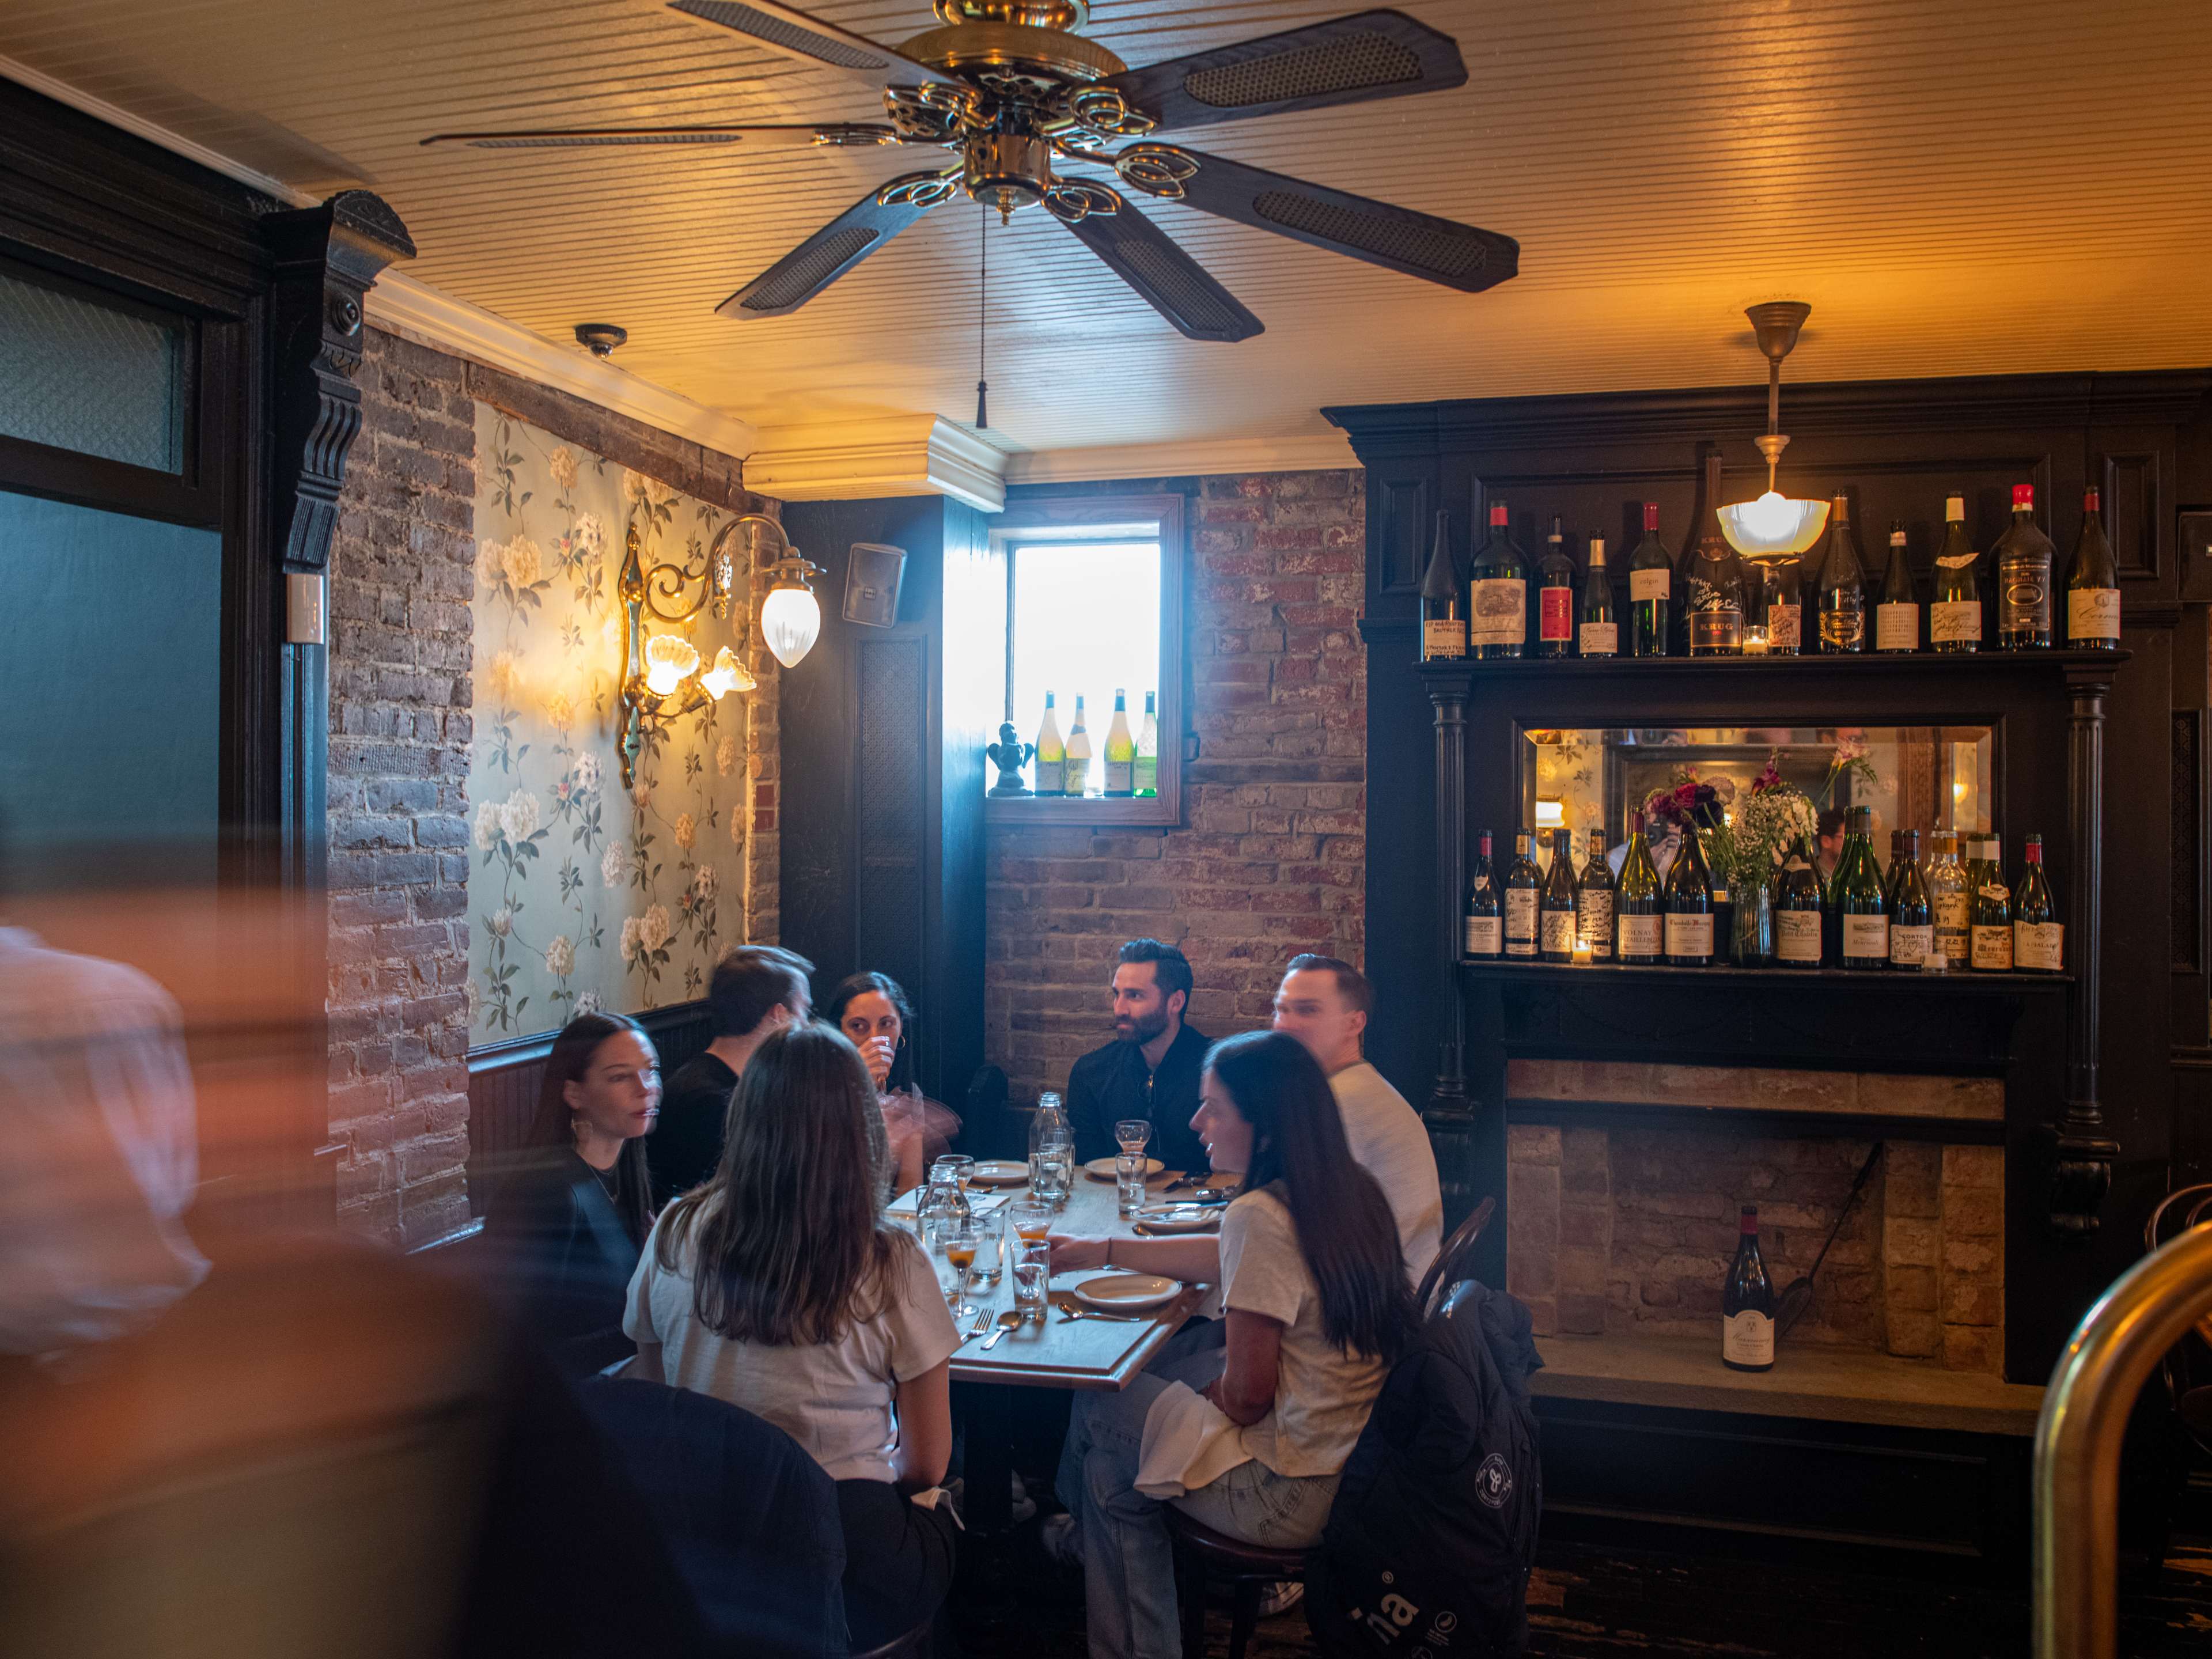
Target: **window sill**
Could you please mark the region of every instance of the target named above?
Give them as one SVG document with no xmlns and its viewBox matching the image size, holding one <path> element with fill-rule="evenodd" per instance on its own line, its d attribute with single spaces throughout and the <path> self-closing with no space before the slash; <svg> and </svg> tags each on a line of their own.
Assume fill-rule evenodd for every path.
<svg viewBox="0 0 2212 1659">
<path fill-rule="evenodd" d="M 986 794 L 986 825 L 1066 826 L 1083 825 L 1174 827 L 1182 823 L 1179 804 L 1170 796 L 1140 797 L 992 796 Z"/>
</svg>

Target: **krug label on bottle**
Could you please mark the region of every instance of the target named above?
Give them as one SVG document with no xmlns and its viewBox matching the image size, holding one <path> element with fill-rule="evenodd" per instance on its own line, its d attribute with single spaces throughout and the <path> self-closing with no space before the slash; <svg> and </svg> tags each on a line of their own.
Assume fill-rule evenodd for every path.
<svg viewBox="0 0 2212 1659">
<path fill-rule="evenodd" d="M 1778 957 L 1785 962 L 1819 963 L 1822 955 L 1821 918 L 1818 912 L 1784 910 L 1774 913 Z"/>
<path fill-rule="evenodd" d="M 2013 964 L 2017 969 L 2057 973 L 2062 969 L 2063 924 L 2017 922 L 2014 924 Z"/>
<path fill-rule="evenodd" d="M 1753 1310 L 1747 1310 L 1735 1315 L 1723 1316 L 1723 1358 L 1740 1366 L 1760 1368 L 1772 1365 L 1774 1358 L 1774 1325 L 1771 1316 Z"/>
<path fill-rule="evenodd" d="M 1469 625 L 1470 640 L 1474 645 L 1521 645 L 1526 635 L 1525 580 L 1482 578 L 1472 583 L 1472 614 Z"/>
<path fill-rule="evenodd" d="M 1982 635 L 1982 608 L 1978 601 L 1936 601 L 1929 606 L 1929 642 L 1980 641 Z"/>
<path fill-rule="evenodd" d="M 1654 957 L 1662 953 L 1662 917 L 1646 915 L 1620 915 L 1618 918 L 1618 940 L 1620 953 L 1622 957 Z"/>
<path fill-rule="evenodd" d="M 1691 647 L 1699 653 L 1737 653 L 1742 649 L 1743 622 L 1741 611 L 1732 606 L 1692 611 L 1689 619 Z"/>
<path fill-rule="evenodd" d="M 1465 917 L 1465 951 L 1471 956 L 1497 957 L 1502 952 L 1502 931 L 1500 917 L 1495 915 Z"/>
<path fill-rule="evenodd" d="M 2069 640 L 2118 640 L 2120 631 L 2120 592 L 2115 588 L 2093 588 L 2068 590 L 2068 636 Z"/>
</svg>

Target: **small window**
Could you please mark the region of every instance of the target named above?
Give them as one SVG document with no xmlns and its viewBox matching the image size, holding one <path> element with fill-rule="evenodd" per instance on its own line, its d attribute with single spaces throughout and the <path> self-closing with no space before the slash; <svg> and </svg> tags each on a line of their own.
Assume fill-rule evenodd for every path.
<svg viewBox="0 0 2212 1659">
<path fill-rule="evenodd" d="M 0 267 L 0 434 L 167 474 L 179 473 L 184 468 L 190 334 L 185 320 L 64 286 L 55 279 L 37 279 Z"/>
<path fill-rule="evenodd" d="M 1097 496 L 1020 502 L 1009 507 L 993 527 L 992 538 L 1007 568 L 1006 715 L 1023 740 L 1033 744 L 1042 734 L 1048 693 L 1060 737 L 1066 744 L 1081 719 L 1091 752 L 1078 789 L 1073 760 L 1058 778 L 1066 793 L 988 798 L 988 816 L 996 821 L 1172 824 L 1180 822 L 1182 502 L 1181 496 Z M 1118 694 L 1133 750 L 1125 777 L 1120 755 L 1109 756 Z M 1023 783 L 1032 792 L 1040 787 L 1040 763 L 1033 757 L 1024 769 Z M 997 784 L 1000 773 L 990 768 L 986 787 Z"/>
</svg>

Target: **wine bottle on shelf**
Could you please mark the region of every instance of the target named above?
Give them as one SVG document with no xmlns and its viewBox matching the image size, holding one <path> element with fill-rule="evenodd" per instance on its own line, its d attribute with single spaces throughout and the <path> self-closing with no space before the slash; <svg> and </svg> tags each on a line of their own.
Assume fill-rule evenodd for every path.
<svg viewBox="0 0 2212 1659">
<path fill-rule="evenodd" d="M 1899 871 L 1894 881 L 1889 926 L 1889 965 L 1894 969 L 1920 970 L 1942 964 L 1929 963 L 1934 944 L 1932 906 L 1919 856 L 1919 832 L 1908 830 L 1903 834 Z"/>
<path fill-rule="evenodd" d="M 1655 501 L 1644 503 L 1644 536 L 1631 556 L 1629 579 L 1631 655 L 1640 658 L 1668 655 L 1674 567 L 1672 556 L 1658 536 L 1659 507 Z"/>
<path fill-rule="evenodd" d="M 2064 931 L 2044 867 L 2042 836 L 2033 833 L 2025 839 L 2023 864 L 2013 906 L 2014 968 L 2019 972 L 2055 974 L 2062 972 Z"/>
<path fill-rule="evenodd" d="M 2075 648 L 2118 650 L 2119 641 L 2121 603 L 2116 563 L 2101 521 L 2099 492 L 2094 488 L 2084 491 L 2082 526 L 2070 562 L 2067 585 L 2068 643 Z"/>
<path fill-rule="evenodd" d="M 1971 933 L 1971 906 L 1966 878 L 1958 860 L 1958 836 L 1951 832 L 1938 832 L 1934 838 L 1935 857 L 1926 876 L 1933 928 L 1930 964 L 1952 972 L 1967 969 Z"/>
<path fill-rule="evenodd" d="M 1716 905 L 1711 874 L 1693 825 L 1682 826 L 1680 848 L 1668 873 L 1664 898 L 1664 937 L 1666 961 L 1672 967 L 1701 967 L 1711 965 L 1714 957 L 1714 915 Z"/>
<path fill-rule="evenodd" d="M 1103 793 L 1110 797 L 1127 797 L 1134 794 L 1134 770 L 1135 744 L 1127 716 L 1125 689 L 1115 688 L 1114 709 L 1106 739 Z"/>
<path fill-rule="evenodd" d="M 1601 828 L 1594 828 L 1588 835 L 1588 860 L 1577 883 L 1577 942 L 1593 963 L 1611 961 L 1614 946 L 1614 900 L 1615 881 L 1607 857 L 1607 836 Z"/>
<path fill-rule="evenodd" d="M 1875 610 L 1875 649 L 1881 653 L 1916 653 L 1920 647 L 1919 607 L 1909 556 L 1906 532 L 1901 522 L 1893 520 L 1889 536 L 1888 562 L 1886 565 L 1880 599 Z"/>
<path fill-rule="evenodd" d="M 1577 646 L 1580 656 L 1588 659 L 1613 658 L 1619 653 L 1619 630 L 1609 573 L 1606 564 L 1606 544 L 1602 538 L 1592 538 L 1589 544 L 1588 565 L 1580 605 Z"/>
<path fill-rule="evenodd" d="M 1471 878 L 1464 912 L 1464 950 L 1468 957 L 1494 959 L 1503 955 L 1503 935 L 1500 897 L 1492 861 L 1492 836 L 1486 830 L 1479 837 L 1479 851 Z"/>
<path fill-rule="evenodd" d="M 1804 568 L 1802 560 L 1795 555 L 1780 559 L 1760 561 L 1755 574 L 1764 587 L 1767 655 L 1796 657 L 1803 649 L 1802 602 Z"/>
<path fill-rule="evenodd" d="M 1723 1284 L 1723 1363 L 1729 1369 L 1748 1371 L 1765 1371 L 1773 1368 L 1775 1345 L 1773 1286 L 1759 1248 L 1757 1206 L 1745 1204 L 1741 1209 L 1739 1247 Z"/>
<path fill-rule="evenodd" d="M 1468 651 L 1468 630 L 1464 595 L 1449 545 L 1448 511 L 1437 513 L 1434 542 L 1419 591 L 1422 625 L 1421 661 L 1464 659 Z"/>
<path fill-rule="evenodd" d="M 1053 692 L 1045 693 L 1045 709 L 1035 746 L 1036 785 L 1034 793 L 1040 797 L 1066 794 L 1066 749 L 1057 722 Z"/>
<path fill-rule="evenodd" d="M 1155 691 L 1146 693 L 1146 708 L 1137 738 L 1133 766 L 1134 793 L 1140 797 L 1157 798 L 1158 758 L 1158 728 Z"/>
<path fill-rule="evenodd" d="M 1562 520 L 1554 514 L 1545 551 L 1537 566 L 1538 642 L 1535 653 L 1541 658 L 1563 658 L 1573 655 L 1577 616 L 1576 567 L 1563 546 Z"/>
<path fill-rule="evenodd" d="M 1539 902 L 1545 882 L 1544 874 L 1531 855 L 1532 833 L 1524 828 L 1516 832 L 1516 854 L 1503 883 L 1503 904 L 1504 954 L 1510 957 L 1534 958 L 1539 951 Z"/>
<path fill-rule="evenodd" d="M 1850 810 L 1850 830 L 1838 870 L 1833 891 L 1839 922 L 1840 965 L 1847 969 L 1881 969 L 1887 965 L 1889 955 L 1889 915 L 1871 843 L 1873 808 L 1856 805 Z"/>
<path fill-rule="evenodd" d="M 1934 563 L 1929 633 L 1931 649 L 1937 653 L 1955 653 L 1978 652 L 1983 636 L 1983 604 L 1978 576 L 1978 556 L 1966 532 L 1964 496 L 1954 494 L 1946 499 L 1946 540 Z"/>
<path fill-rule="evenodd" d="M 1970 939 L 1970 965 L 1973 970 L 2010 972 L 2014 967 L 2010 889 L 2002 882 L 2000 841 L 1996 837 L 1984 837 L 1978 882 L 1973 891 Z"/>
<path fill-rule="evenodd" d="M 1818 872 L 1803 834 L 1796 835 L 1783 860 L 1772 902 L 1777 958 L 1785 968 L 1817 969 L 1822 964 L 1824 898 Z"/>
<path fill-rule="evenodd" d="M 1720 531 L 1721 460 L 1717 447 L 1707 448 L 1703 491 L 1692 524 L 1695 535 L 1684 556 L 1684 585 L 1687 617 L 1687 647 L 1690 656 L 1742 655 L 1746 606 L 1745 573 L 1736 553 Z"/>
<path fill-rule="evenodd" d="M 1883 871 L 1882 888 L 1885 902 L 1893 908 L 1898 884 L 1903 868 L 1903 831 L 1893 830 L 1890 835 L 1888 861 Z"/>
<path fill-rule="evenodd" d="M 1469 640 L 1472 656 L 1480 659 L 1516 659 L 1523 656 L 1527 624 L 1528 558 L 1510 534 L 1508 507 L 1503 501 L 1492 501 L 1489 509 L 1489 536 L 1473 562 L 1469 615 Z"/>
<path fill-rule="evenodd" d="M 1849 497 L 1839 494 L 1832 498 L 1826 543 L 1820 574 L 1817 601 L 1820 650 L 1825 653 L 1861 654 L 1866 649 L 1864 565 L 1850 518 Z"/>
<path fill-rule="evenodd" d="M 1553 830 L 1553 849 L 1548 874 L 1539 902 L 1540 956 L 1546 961 L 1569 964 L 1573 960 L 1577 912 L 1571 830 L 1562 828 Z"/>
<path fill-rule="evenodd" d="M 1085 699 L 1084 695 L 1078 694 L 1075 712 L 1066 745 L 1066 794 L 1080 798 L 1087 793 L 1091 781 L 1090 768 L 1093 757 L 1091 745 L 1085 722 Z"/>
<path fill-rule="evenodd" d="M 1992 547 L 1997 590 L 1997 646 L 2005 650 L 2046 648 L 2053 644 L 2053 605 L 2051 592 L 2056 549 L 2035 524 L 2033 484 L 2013 486 L 2013 523 Z"/>
<path fill-rule="evenodd" d="M 1624 964 L 1650 965 L 1663 960 L 1663 896 L 1659 877 L 1650 854 L 1648 836 L 1644 813 L 1632 812 L 1628 848 L 1615 892 L 1614 907 L 1618 960 Z"/>
</svg>

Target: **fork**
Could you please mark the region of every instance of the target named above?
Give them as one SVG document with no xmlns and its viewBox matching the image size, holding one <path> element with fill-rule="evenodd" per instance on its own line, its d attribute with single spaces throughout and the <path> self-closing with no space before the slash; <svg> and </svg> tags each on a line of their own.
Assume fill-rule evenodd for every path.
<svg viewBox="0 0 2212 1659">
<path fill-rule="evenodd" d="M 991 1328 L 994 1322 L 993 1316 L 988 1309 L 979 1310 L 971 1326 L 962 1338 L 962 1346 L 986 1334 Z"/>
</svg>

